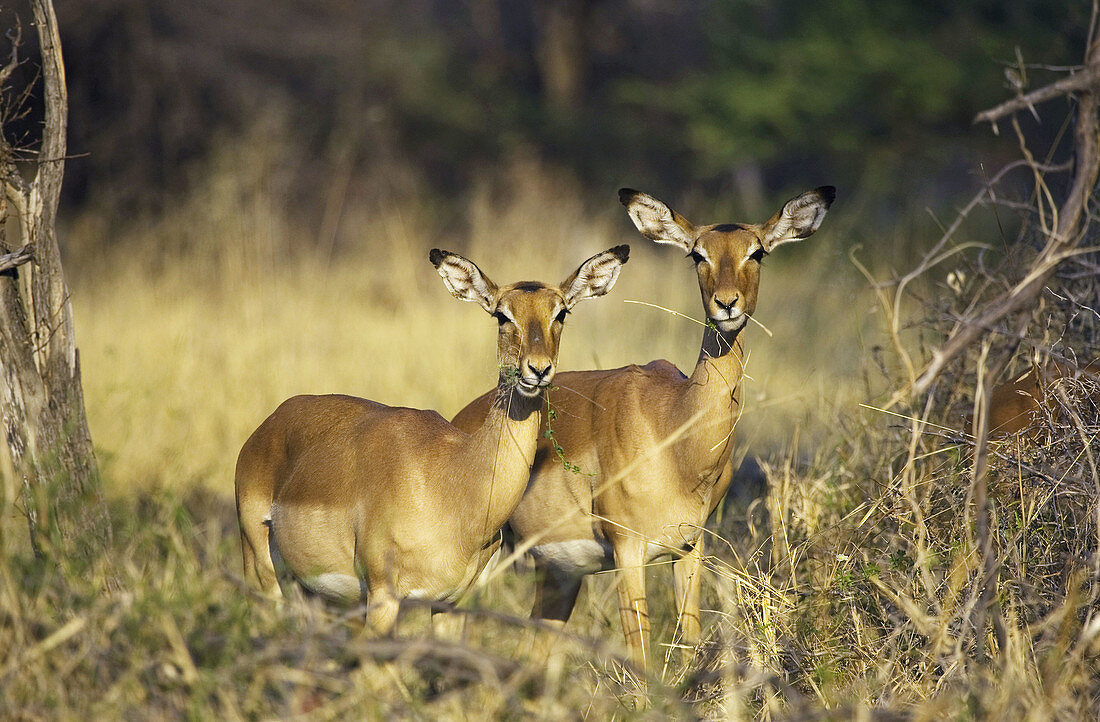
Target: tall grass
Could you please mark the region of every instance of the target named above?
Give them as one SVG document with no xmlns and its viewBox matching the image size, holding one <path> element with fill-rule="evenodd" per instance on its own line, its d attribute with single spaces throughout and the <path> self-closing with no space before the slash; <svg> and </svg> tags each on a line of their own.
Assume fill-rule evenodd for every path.
<svg viewBox="0 0 1100 722">
<path fill-rule="evenodd" d="M 600 210 L 592 214 L 568 181 L 544 169 L 521 165 L 495 190 L 488 182 L 472 192 L 459 232 L 413 207 L 359 207 L 346 211 L 342 241 L 336 252 L 289 222 L 284 200 L 228 171 L 172 215 L 137 229 L 110 253 L 71 265 L 90 426 L 110 485 L 122 493 L 135 485 L 185 488 L 198 482 L 228 494 L 236 453 L 245 438 L 282 399 L 297 393 L 347 393 L 391 404 L 436 409 L 448 417 L 495 382 L 495 326 L 478 307 L 453 301 L 426 258 L 429 248 L 456 246 L 499 282 L 523 279 L 561 281 L 584 257 L 626 241 L 633 254 L 612 297 L 599 304 L 584 304 L 571 316 L 563 336 L 560 369 L 608 368 L 666 357 L 689 373 L 698 353 L 701 327 L 664 311 L 623 301 L 640 300 L 699 318 L 701 309 L 693 267 L 670 247 L 657 247 L 636 233 L 610 188 Z M 838 223 L 799 247 L 784 247 L 765 267 L 757 316 L 775 336 L 750 328 L 748 405 L 743 437 L 766 446 L 786 437 L 795 424 L 808 425 L 811 440 L 838 406 L 852 405 L 861 379 L 857 340 L 870 324 L 854 269 L 839 261 L 848 244 Z"/>
<path fill-rule="evenodd" d="M 267 183 L 263 159 L 228 157 L 172 214 L 138 225 L 100 256 L 79 252 L 79 236 L 95 234 L 94 217 L 73 225 L 77 262 L 70 264 L 88 413 L 117 525 L 111 578 L 97 578 L 84 553 L 39 560 L 9 541 L 0 575 L 0 710 L 22 719 L 117 718 L 581 718 L 846 719 L 1095 718 L 1100 709 L 1095 527 L 1086 466 L 1075 461 L 1069 485 L 1050 474 L 1095 444 L 1098 420 L 1084 412 L 1080 437 L 1053 439 L 1026 459 L 1006 448 L 990 473 L 1000 574 L 991 627 L 976 618 L 982 562 L 974 537 L 969 447 L 960 431 L 973 377 L 962 373 L 935 398 L 936 431 L 874 409 L 899 377 L 873 314 L 872 295 L 845 256 L 859 229 L 840 202 L 814 239 L 783 248 L 765 263 L 757 316 L 774 335 L 749 327 L 747 408 L 738 430 L 741 448 L 757 455 L 769 481 L 762 497 L 747 508 L 729 502 L 709 528 L 703 643 L 693 650 L 675 647 L 669 569 L 661 563 L 650 568 L 654 643 L 650 712 L 633 711 L 611 575 L 590 578 L 570 622 L 563 666 L 526 658 L 531 579 L 507 573 L 469 595 L 467 637 L 457 644 L 429 640 L 426 610 L 406 608 L 394 641 L 356 636 L 348 614 L 300 599 L 278 608 L 256 597 L 241 577 L 231 481 L 236 452 L 249 433 L 283 398 L 296 393 L 343 392 L 452 414 L 494 382 L 493 324 L 477 307 L 452 300 L 425 257 L 436 245 L 466 253 L 494 280 L 559 280 L 583 258 L 617 243 L 631 242 L 633 255 L 610 299 L 578 308 L 564 329 L 561 368 L 602 368 L 665 357 L 687 370 L 698 355 L 699 327 L 667 312 L 623 301 L 640 300 L 698 317 L 699 301 L 691 263 L 635 234 L 609 188 L 606 202 L 580 197 L 568 177 L 527 162 L 471 190 L 463 219 L 446 219 L 424 205 L 348 203 L 331 236 L 295 224 L 290 198 Z M 919 353 L 922 336 L 910 332 L 903 341 Z"/>
</svg>

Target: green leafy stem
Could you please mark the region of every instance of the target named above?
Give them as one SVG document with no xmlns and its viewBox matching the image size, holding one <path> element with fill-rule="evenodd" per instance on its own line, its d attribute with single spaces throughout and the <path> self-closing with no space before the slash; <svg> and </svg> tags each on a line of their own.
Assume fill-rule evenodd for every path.
<svg viewBox="0 0 1100 722">
<path fill-rule="evenodd" d="M 575 474 L 591 477 L 597 476 L 595 472 L 586 472 L 578 465 L 566 459 L 564 449 L 558 442 L 555 436 L 552 422 L 557 419 L 558 414 L 551 404 L 548 393 L 546 397 L 547 413 L 546 412 L 547 428 L 543 433 L 543 437 L 549 440 L 557 456 L 565 470 Z M 555 389 L 552 386 L 550 390 Z"/>
</svg>

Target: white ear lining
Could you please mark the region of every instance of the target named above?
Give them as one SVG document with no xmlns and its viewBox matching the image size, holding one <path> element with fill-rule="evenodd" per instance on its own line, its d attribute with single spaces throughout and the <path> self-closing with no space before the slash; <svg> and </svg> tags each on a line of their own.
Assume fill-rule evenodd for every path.
<svg viewBox="0 0 1100 722">
<path fill-rule="evenodd" d="M 678 223 L 671 208 L 659 200 L 641 192 L 630 189 L 620 189 L 620 201 L 627 209 L 629 217 L 642 235 L 657 243 L 677 245 L 689 251 L 695 242 L 691 229 L 685 228 Z"/>
<path fill-rule="evenodd" d="M 765 224 L 762 239 L 765 251 L 770 253 L 776 246 L 786 243 L 805 239 L 818 230 L 835 196 L 835 189 L 831 186 L 823 186 L 812 191 L 806 192 L 787 202 L 769 224 Z"/>
<path fill-rule="evenodd" d="M 606 294 L 612 289 L 616 282 L 622 267 L 629 257 L 629 246 L 622 245 L 596 255 L 585 261 L 570 278 L 565 281 L 560 287 L 568 308 L 572 308 L 579 301 L 598 297 Z"/>
<path fill-rule="evenodd" d="M 474 263 L 457 254 L 433 249 L 430 258 L 451 294 L 459 300 L 478 303 L 488 312 L 492 313 L 496 287 L 480 270 Z"/>
</svg>

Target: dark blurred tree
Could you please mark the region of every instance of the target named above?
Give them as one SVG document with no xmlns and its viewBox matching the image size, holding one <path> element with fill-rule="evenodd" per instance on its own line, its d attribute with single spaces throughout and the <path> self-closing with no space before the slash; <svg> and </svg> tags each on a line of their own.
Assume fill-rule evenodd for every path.
<svg viewBox="0 0 1100 722">
<path fill-rule="evenodd" d="M 346 164 L 380 185 L 396 182 L 395 165 L 405 165 L 445 188 L 473 161 L 495 155 L 519 117 L 531 116 L 525 104 L 535 85 L 508 69 L 513 52 L 506 38 L 516 20 L 501 10 L 497 19 L 507 36 L 483 44 L 484 28 L 475 28 L 465 5 L 427 0 L 391 1 L 235 0 L 232 4 L 215 0 L 58 0 L 69 55 L 73 116 L 70 138 L 73 151 L 82 156 L 72 164 L 68 197 L 74 203 L 95 202 L 116 217 L 132 217 L 134 209 L 156 211 L 186 189 L 189 169 L 208 155 L 219 140 L 247 133 L 259 117 L 280 117 L 295 155 L 284 158 L 302 206 L 310 208 L 326 197 L 334 168 Z M 480 0 L 478 18 L 492 22 L 496 3 Z M 489 67 L 469 47 L 484 48 Z"/>
<path fill-rule="evenodd" d="M 68 200 L 74 204 L 95 201 L 117 219 L 131 218 L 133 209 L 171 204 L 217 141 L 246 133 L 258 117 L 276 116 L 284 123 L 289 155 L 283 161 L 299 209 L 328 208 L 342 185 L 367 193 L 457 198 L 482 168 L 497 168 L 518 149 L 570 168 L 593 190 L 621 184 L 703 185 L 716 192 L 736 186 L 749 205 L 753 195 L 826 180 L 908 198 L 917 184 L 945 198 L 971 185 L 974 151 L 970 117 L 1001 93 L 1003 62 L 1015 62 L 1017 44 L 1024 59 L 1067 64 L 1079 59 L 1088 9 L 1083 4 L 1035 0 L 978 0 L 973 3 L 852 0 L 813 4 L 784 0 L 712 0 L 672 4 L 647 0 L 256 0 L 57 0 L 69 51 L 73 120 L 69 145 L 79 157 L 69 166 Z M 1027 82 L 1044 71 L 1026 67 Z"/>
<path fill-rule="evenodd" d="M 536 54 L 544 97 L 551 110 L 558 113 L 577 112 L 580 108 L 585 96 L 589 59 L 589 51 L 587 46 L 588 21 L 594 0 L 550 0 L 535 4 L 534 9 L 538 27 Z"/>
</svg>

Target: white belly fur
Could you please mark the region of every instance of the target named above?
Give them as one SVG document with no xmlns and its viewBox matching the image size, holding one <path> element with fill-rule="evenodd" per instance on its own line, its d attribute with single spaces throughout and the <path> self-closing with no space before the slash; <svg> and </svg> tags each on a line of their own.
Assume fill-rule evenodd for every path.
<svg viewBox="0 0 1100 722">
<path fill-rule="evenodd" d="M 612 547 L 607 543 L 588 539 L 539 544 L 531 549 L 531 554 L 541 562 L 552 565 L 563 572 L 579 575 L 589 574 L 614 568 L 614 559 Z M 678 557 L 688 548 L 682 544 L 676 545 L 649 541 L 646 546 L 646 563 L 665 557 Z"/>
<path fill-rule="evenodd" d="M 302 579 L 301 583 L 309 590 L 325 598 L 339 602 L 352 603 L 365 599 L 367 595 L 366 583 L 355 576 L 336 573 L 323 573 L 315 576 Z"/>
<path fill-rule="evenodd" d="M 610 545 L 590 539 L 582 539 L 540 544 L 533 547 L 530 552 L 541 562 L 550 564 L 564 572 L 580 575 L 589 574 L 601 570 L 610 569 L 613 563 L 613 555 Z"/>
</svg>

